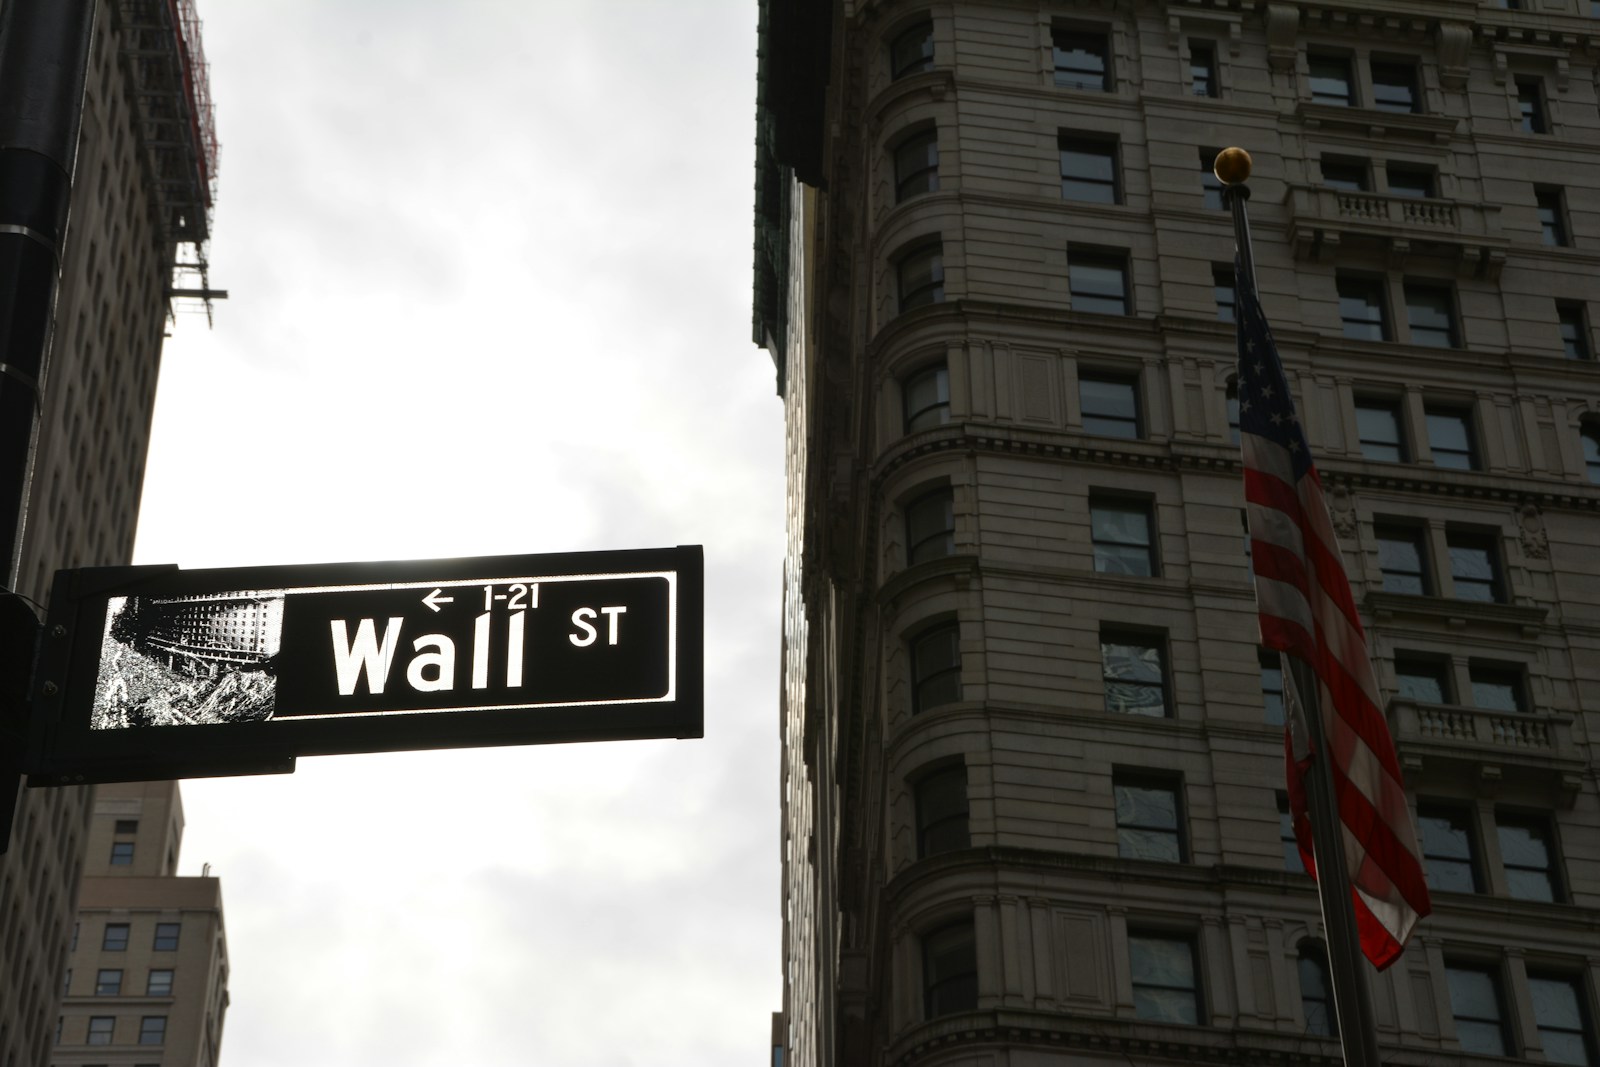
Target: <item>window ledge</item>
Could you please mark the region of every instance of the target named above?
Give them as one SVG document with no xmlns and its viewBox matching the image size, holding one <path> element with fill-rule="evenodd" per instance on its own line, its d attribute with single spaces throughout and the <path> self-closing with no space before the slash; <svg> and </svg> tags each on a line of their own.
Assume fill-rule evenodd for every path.
<svg viewBox="0 0 1600 1067">
<path fill-rule="evenodd" d="M 1331 260 L 1345 238 L 1383 243 L 1393 254 L 1422 254 L 1432 250 L 1456 261 L 1459 274 L 1497 278 L 1510 244 L 1500 228 L 1500 206 L 1436 198 L 1407 197 L 1361 191 L 1343 191 L 1319 185 L 1290 184 L 1285 195 L 1290 217 L 1290 237 L 1297 259 Z"/>
<path fill-rule="evenodd" d="M 1296 106 L 1296 114 L 1307 128 L 1329 127 L 1352 128 L 1374 138 L 1404 137 L 1443 144 L 1449 141 L 1458 127 L 1458 119 L 1450 116 L 1385 111 L 1372 108 L 1339 106 L 1303 101 Z"/>
<path fill-rule="evenodd" d="M 892 612 L 898 599 L 912 587 L 927 582 L 943 579 L 953 579 L 958 583 L 974 578 L 979 570 L 979 557 L 975 554 L 957 553 L 908 566 L 882 583 L 878 592 L 878 600 L 885 610 Z"/>
<path fill-rule="evenodd" d="M 1397 617 L 1442 619 L 1452 628 L 1463 628 L 1470 624 L 1484 625 L 1518 629 L 1524 638 L 1536 638 L 1550 610 L 1542 606 L 1482 602 L 1447 598 L 1374 591 L 1367 594 L 1366 604 L 1375 621 L 1382 622 Z"/>
<path fill-rule="evenodd" d="M 1551 805 L 1571 809 L 1588 765 L 1573 741 L 1570 716 L 1545 713 L 1499 711 L 1453 705 L 1421 703 L 1396 698 L 1389 703 L 1388 717 L 1402 766 L 1414 787 L 1420 777 L 1429 781 L 1470 782 L 1482 790 L 1512 785 L 1520 795 L 1543 794 Z"/>
</svg>

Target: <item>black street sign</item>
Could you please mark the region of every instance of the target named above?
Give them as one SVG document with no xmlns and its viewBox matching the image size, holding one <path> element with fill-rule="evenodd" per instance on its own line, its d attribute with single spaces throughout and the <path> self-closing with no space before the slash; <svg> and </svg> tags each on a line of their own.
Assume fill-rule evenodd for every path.
<svg viewBox="0 0 1600 1067">
<path fill-rule="evenodd" d="M 288 770 L 299 755 L 567 741 L 701 736 L 703 727 L 703 561 L 699 546 L 668 549 L 382 563 L 187 571 L 171 567 L 101 568 L 58 572 L 34 682 L 28 768 L 35 784 L 182 777 Z"/>
</svg>

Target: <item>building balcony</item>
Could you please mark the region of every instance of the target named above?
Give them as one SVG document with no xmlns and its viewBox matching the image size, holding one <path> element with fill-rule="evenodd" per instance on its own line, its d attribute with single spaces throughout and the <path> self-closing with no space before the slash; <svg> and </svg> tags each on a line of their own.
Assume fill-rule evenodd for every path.
<svg viewBox="0 0 1600 1067">
<path fill-rule="evenodd" d="M 1580 748 L 1573 741 L 1570 716 L 1545 713 L 1509 712 L 1454 705 L 1428 704 L 1396 699 L 1389 704 L 1389 721 L 1402 767 L 1411 785 L 1469 781 L 1489 792 L 1502 785 L 1519 797 L 1531 799 L 1534 793 L 1551 806 L 1571 808 L 1587 765 Z"/>
<path fill-rule="evenodd" d="M 1510 243 L 1501 233 L 1498 206 L 1435 198 L 1422 198 L 1337 190 L 1321 186 L 1291 185 L 1288 191 L 1291 242 L 1298 259 L 1324 260 L 1333 258 L 1343 243 L 1380 244 L 1398 267 L 1411 255 L 1454 260 L 1461 275 L 1497 278 Z"/>
</svg>

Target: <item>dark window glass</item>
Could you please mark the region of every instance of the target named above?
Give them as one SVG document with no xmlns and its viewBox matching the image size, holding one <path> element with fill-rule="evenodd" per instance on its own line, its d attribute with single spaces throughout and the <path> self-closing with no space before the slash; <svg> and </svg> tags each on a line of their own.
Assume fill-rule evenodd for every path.
<svg viewBox="0 0 1600 1067">
<path fill-rule="evenodd" d="M 968 920 L 941 929 L 927 935 L 922 940 L 924 998 L 925 1016 L 930 1019 L 951 1013 L 975 1010 L 977 1006 L 977 970 L 973 923 Z"/>
<path fill-rule="evenodd" d="M 1215 158 L 1218 153 L 1216 149 L 1204 148 L 1198 150 L 1204 208 L 1222 211 L 1226 207 L 1223 195 L 1223 184 L 1214 171 Z"/>
<path fill-rule="evenodd" d="M 1113 140 L 1062 134 L 1059 139 L 1062 191 L 1063 199 L 1097 203 L 1121 203 L 1121 197 L 1118 179 L 1117 156 L 1117 143 Z"/>
<path fill-rule="evenodd" d="M 1111 631 L 1101 631 L 1101 644 L 1106 709 L 1112 712 L 1153 717 L 1164 717 L 1169 714 L 1162 643 L 1154 637 Z"/>
<path fill-rule="evenodd" d="M 1258 654 L 1261 684 L 1264 708 L 1264 721 L 1270 725 L 1283 725 L 1285 721 L 1285 681 L 1280 653 L 1267 649 L 1259 649 Z"/>
<path fill-rule="evenodd" d="M 1214 265 L 1212 269 L 1214 299 L 1216 304 L 1218 321 L 1231 323 L 1235 321 L 1237 300 L 1235 275 L 1231 265 Z"/>
<path fill-rule="evenodd" d="M 1451 688 L 1447 663 L 1437 659 L 1400 653 L 1396 655 L 1395 664 L 1397 696 L 1403 699 L 1422 703 L 1441 704 L 1451 703 Z"/>
<path fill-rule="evenodd" d="M 111 1045 L 115 1022 L 115 1017 L 99 1016 L 94 1016 L 89 1019 L 86 1044 L 91 1045 Z"/>
<path fill-rule="evenodd" d="M 1452 1012 L 1459 1042 L 1464 1051 L 1505 1057 L 1510 1051 L 1504 1020 L 1503 1000 L 1498 972 L 1492 968 L 1447 964 L 1446 973 Z"/>
<path fill-rule="evenodd" d="M 171 995 L 172 991 L 174 971 L 170 969 L 151 969 L 148 975 L 146 995 L 157 996 Z"/>
<path fill-rule="evenodd" d="M 1191 88 L 1192 95 L 1203 97 L 1216 97 L 1218 93 L 1216 54 L 1215 46 L 1211 42 L 1191 40 L 1189 44 Z"/>
<path fill-rule="evenodd" d="M 178 948 L 180 932 L 180 923 L 157 923 L 152 947 L 156 951 L 174 951 Z"/>
<path fill-rule="evenodd" d="M 1343 335 L 1348 338 L 1377 341 L 1386 341 L 1390 339 L 1385 308 L 1384 283 L 1378 279 L 1341 275 L 1336 280 Z"/>
<path fill-rule="evenodd" d="M 1230 376 L 1226 382 L 1225 391 L 1225 412 L 1230 443 L 1238 444 L 1240 440 L 1240 409 L 1237 376 Z"/>
<path fill-rule="evenodd" d="M 1481 892 L 1481 879 L 1470 815 L 1464 810 L 1440 806 L 1418 804 L 1418 828 L 1425 869 L 1429 885 L 1436 890 L 1470 893 Z"/>
<path fill-rule="evenodd" d="M 926 774 L 914 786 L 917 827 L 917 853 L 919 858 L 969 846 L 969 812 L 965 764 L 957 764 Z"/>
<path fill-rule="evenodd" d="M 1544 94 L 1539 79 L 1532 77 L 1516 77 L 1515 82 L 1520 118 L 1520 127 L 1523 131 L 1542 134 L 1548 132 L 1545 110 Z"/>
<path fill-rule="evenodd" d="M 1338 1031 L 1327 961 L 1321 946 L 1308 943 L 1301 946 L 1298 961 L 1298 970 L 1302 1007 L 1306 1033 L 1319 1036 L 1336 1036 Z"/>
<path fill-rule="evenodd" d="M 1113 783 L 1119 857 L 1182 863 L 1186 858 L 1182 832 L 1179 790 L 1177 783 L 1145 776 L 1116 774 Z"/>
<path fill-rule="evenodd" d="M 1074 311 L 1122 315 L 1129 315 L 1129 302 L 1127 262 L 1123 257 L 1098 253 L 1076 252 L 1069 254 L 1068 264 L 1071 305 Z"/>
<path fill-rule="evenodd" d="M 1380 110 L 1402 113 L 1413 113 L 1421 110 L 1416 64 L 1404 62 L 1373 60 L 1370 65 L 1373 88 L 1373 107 Z"/>
<path fill-rule="evenodd" d="M 1586 471 L 1588 479 L 1591 483 L 1600 484 L 1600 428 L 1593 426 L 1584 426 L 1580 434 Z"/>
<path fill-rule="evenodd" d="M 137 833 L 139 822 L 137 819 L 117 819 L 114 825 L 114 833 L 117 835 L 130 835 Z"/>
<path fill-rule="evenodd" d="M 897 203 L 920 194 L 935 191 L 939 188 L 938 174 L 939 154 L 936 130 L 930 129 L 917 133 L 901 142 L 894 152 L 894 159 Z"/>
<path fill-rule="evenodd" d="M 125 951 L 128 945 L 129 935 L 129 925 L 122 923 L 108 923 L 104 929 L 102 951 Z"/>
<path fill-rule="evenodd" d="M 1523 672 L 1518 668 L 1485 664 L 1473 661 L 1469 665 L 1469 676 L 1474 706 L 1484 709 L 1511 712 L 1526 712 L 1525 685 Z"/>
<path fill-rule="evenodd" d="M 1200 1001 L 1194 947 L 1189 938 L 1130 932 L 1127 939 L 1136 1017 L 1141 1019 L 1198 1025 L 1200 1018 Z"/>
<path fill-rule="evenodd" d="M 1117 376 L 1103 376 L 1087 374 L 1079 376 L 1080 405 L 1085 433 L 1133 439 L 1141 436 L 1142 432 L 1136 379 Z"/>
<path fill-rule="evenodd" d="M 1363 161 L 1335 159 L 1324 157 L 1320 160 L 1324 186 L 1346 192 L 1370 192 L 1371 185 L 1368 165 Z"/>
<path fill-rule="evenodd" d="M 1569 243 L 1564 215 L 1563 194 L 1559 188 L 1540 187 L 1535 190 L 1537 216 L 1541 227 L 1542 244 L 1553 246 L 1564 246 Z"/>
<path fill-rule="evenodd" d="M 1422 530 L 1413 528 L 1381 526 L 1376 529 L 1383 591 L 1416 595 L 1426 595 L 1431 591 L 1425 567 L 1426 558 Z"/>
<path fill-rule="evenodd" d="M 95 995 L 100 996 L 113 996 L 120 995 L 121 991 L 123 973 L 122 969 L 100 969 L 97 973 Z"/>
<path fill-rule="evenodd" d="M 134 854 L 134 842 L 113 842 L 110 857 L 110 866 L 132 865 Z"/>
<path fill-rule="evenodd" d="M 1458 338 L 1455 318 L 1453 297 L 1450 289 L 1446 287 L 1407 282 L 1404 287 L 1411 343 L 1426 346 L 1451 348 L 1458 347 Z"/>
<path fill-rule="evenodd" d="M 1461 531 L 1447 531 L 1447 540 L 1455 598 L 1460 599 L 1487 602 L 1498 602 L 1504 599 L 1494 538 Z"/>
<path fill-rule="evenodd" d="M 942 364 L 918 372 L 907 378 L 902 388 L 905 432 L 909 433 L 946 424 L 950 418 L 950 400 L 948 368 Z"/>
<path fill-rule="evenodd" d="M 913 676 L 913 713 L 920 712 L 943 705 L 959 701 L 961 697 L 959 627 L 953 623 L 934 628 L 917 637 L 911 644 Z"/>
<path fill-rule="evenodd" d="M 944 301 L 944 280 L 942 258 L 942 245 L 936 243 L 915 249 L 902 257 L 897 268 L 899 307 L 901 312 L 920 306 Z"/>
<path fill-rule="evenodd" d="M 1435 173 L 1429 168 L 1391 164 L 1385 167 L 1386 181 L 1391 195 L 1413 198 L 1432 198 L 1437 195 Z"/>
<path fill-rule="evenodd" d="M 1557 302 L 1558 323 L 1564 358 L 1579 360 L 1588 360 L 1590 356 L 1586 318 L 1583 304 L 1568 302 Z"/>
<path fill-rule="evenodd" d="M 1429 407 L 1425 409 L 1425 419 L 1430 449 L 1435 466 L 1464 470 L 1477 469 L 1478 465 L 1470 415 L 1466 410 Z"/>
<path fill-rule="evenodd" d="M 951 555 L 955 552 L 954 529 L 953 493 L 948 486 L 920 496 L 906 506 L 907 546 L 908 565 Z"/>
<path fill-rule="evenodd" d="M 1582 980 L 1574 976 L 1529 973 L 1528 985 L 1534 1016 L 1546 1062 L 1593 1067 L 1596 1061 L 1593 1035 Z"/>
<path fill-rule="evenodd" d="M 1109 38 L 1107 33 L 1088 30 L 1056 29 L 1053 33 L 1055 80 L 1056 86 L 1095 91 L 1111 91 L 1112 83 L 1109 56 Z"/>
<path fill-rule="evenodd" d="M 1276 795 L 1279 816 L 1280 838 L 1284 859 L 1284 868 L 1286 872 L 1294 874 L 1307 873 L 1299 848 L 1293 825 L 1292 812 L 1287 794 L 1279 790 Z"/>
<path fill-rule="evenodd" d="M 1404 462 L 1407 458 L 1402 432 L 1401 410 L 1398 402 L 1383 400 L 1357 398 L 1355 408 L 1361 454 L 1368 460 L 1392 462 Z"/>
<path fill-rule="evenodd" d="M 923 22 L 910 27 L 895 38 L 891 46 L 892 78 L 896 79 L 910 74 L 933 69 L 933 35 L 931 22 Z"/>
<path fill-rule="evenodd" d="M 138 1042 L 141 1045 L 159 1045 L 164 1044 L 167 1020 L 167 1016 L 143 1016 L 141 1020 Z"/>
<path fill-rule="evenodd" d="M 1355 103 L 1352 91 L 1352 70 L 1349 58 L 1344 56 L 1313 53 L 1308 55 L 1309 80 L 1313 101 L 1320 104 L 1340 106 L 1351 106 Z"/>
<path fill-rule="evenodd" d="M 1542 817 L 1497 813 L 1497 834 L 1509 895 L 1516 899 L 1546 902 L 1556 902 L 1564 899 L 1556 867 L 1550 823 Z"/>
<path fill-rule="evenodd" d="M 1122 500 L 1091 499 L 1090 505 L 1094 566 L 1097 572 L 1141 576 L 1151 576 L 1157 573 L 1152 533 L 1151 509 L 1148 504 Z"/>
</svg>

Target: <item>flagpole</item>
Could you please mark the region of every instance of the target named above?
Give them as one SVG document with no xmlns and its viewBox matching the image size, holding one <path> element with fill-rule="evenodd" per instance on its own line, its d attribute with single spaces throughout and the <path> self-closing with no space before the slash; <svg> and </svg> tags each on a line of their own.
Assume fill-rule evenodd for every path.
<svg viewBox="0 0 1600 1067">
<path fill-rule="evenodd" d="M 1313 740 L 1311 770 L 1306 783 L 1319 897 L 1328 951 L 1328 961 L 1340 1039 L 1346 1067 L 1381 1067 L 1376 1032 L 1351 896 L 1351 886 L 1336 805 L 1320 699 L 1321 688 L 1311 664 L 1295 656 L 1281 654 L 1291 682 L 1288 696 L 1300 705 Z M 1249 194 L 1250 156 L 1241 149 L 1233 148 L 1218 154 L 1214 171 L 1224 186 L 1224 197 L 1231 210 L 1239 258 L 1239 275 L 1249 290 L 1236 293 L 1236 302 L 1251 298 L 1257 291 L 1246 204 Z"/>
</svg>

